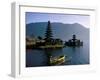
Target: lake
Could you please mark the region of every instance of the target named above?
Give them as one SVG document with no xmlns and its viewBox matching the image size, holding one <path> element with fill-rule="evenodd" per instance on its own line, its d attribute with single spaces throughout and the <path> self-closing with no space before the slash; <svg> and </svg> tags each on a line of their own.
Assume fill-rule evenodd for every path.
<svg viewBox="0 0 100 80">
<path fill-rule="evenodd" d="M 80 47 L 65 47 L 61 49 L 49 49 L 45 50 L 31 49 L 27 49 L 26 52 L 26 67 L 35 67 L 48 66 L 47 61 L 48 59 L 46 54 L 51 53 L 53 57 L 54 56 L 58 56 L 63 54 L 69 57 L 70 58 L 70 62 L 66 62 L 62 65 L 78 65 L 89 64 L 90 60 L 89 62 L 89 44 L 84 43 L 84 45 Z"/>
</svg>

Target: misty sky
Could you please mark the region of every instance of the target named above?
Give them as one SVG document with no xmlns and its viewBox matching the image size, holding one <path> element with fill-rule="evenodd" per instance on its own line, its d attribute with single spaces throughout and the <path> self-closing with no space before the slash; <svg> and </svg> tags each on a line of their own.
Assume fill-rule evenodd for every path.
<svg viewBox="0 0 100 80">
<path fill-rule="evenodd" d="M 62 14 L 48 13 L 38 13 L 30 12 L 26 12 L 26 24 L 30 23 L 39 22 L 45 22 L 49 21 L 54 22 L 59 22 L 63 23 L 68 24 L 78 23 L 84 26 L 85 27 L 89 28 L 90 20 L 90 16 L 86 15 L 81 15 L 67 14 Z"/>
</svg>

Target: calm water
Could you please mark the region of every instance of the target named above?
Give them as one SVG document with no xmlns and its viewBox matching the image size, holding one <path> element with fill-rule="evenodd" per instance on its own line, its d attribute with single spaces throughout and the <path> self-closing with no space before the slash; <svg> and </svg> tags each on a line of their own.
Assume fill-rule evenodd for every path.
<svg viewBox="0 0 100 80">
<path fill-rule="evenodd" d="M 29 67 L 44 66 L 48 66 L 47 62 L 47 58 L 46 54 L 51 53 L 52 53 L 52 56 L 58 56 L 63 54 L 69 57 L 70 58 L 70 62 L 65 62 L 65 65 L 76 65 L 85 64 L 89 64 L 89 46 L 86 44 L 85 44 L 81 47 L 77 47 L 73 48 L 71 47 L 67 47 L 60 49 L 52 50 L 48 49 L 50 50 L 40 50 L 32 49 L 34 50 L 30 49 L 26 50 L 26 66 Z"/>
</svg>

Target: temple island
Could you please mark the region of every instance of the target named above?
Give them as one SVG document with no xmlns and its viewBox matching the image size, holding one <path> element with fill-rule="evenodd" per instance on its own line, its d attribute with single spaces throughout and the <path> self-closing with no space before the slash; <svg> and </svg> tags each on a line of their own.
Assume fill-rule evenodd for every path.
<svg viewBox="0 0 100 80">
<path fill-rule="evenodd" d="M 73 35 L 73 38 L 68 41 L 65 41 L 65 42 L 59 38 L 53 38 L 53 33 L 52 32 L 50 20 L 49 22 L 48 20 L 47 27 L 45 34 L 45 36 L 43 39 L 41 36 L 37 36 L 36 38 L 36 36 L 32 36 L 31 38 L 31 36 L 27 36 L 26 39 L 26 49 L 45 49 L 49 48 L 53 49 L 58 48 L 62 48 L 67 46 L 74 47 L 78 47 L 76 46 L 80 47 L 78 46 L 83 46 L 83 42 L 78 39 L 76 39 L 76 35 Z"/>
<path fill-rule="evenodd" d="M 50 21 L 48 21 L 47 28 L 45 34 L 45 38 L 39 37 L 41 36 L 35 37 L 26 37 L 26 48 L 40 49 L 53 48 L 51 49 L 56 48 L 63 48 L 64 47 L 63 42 L 61 39 L 53 38 L 52 30 L 51 29 L 51 25 Z"/>
<path fill-rule="evenodd" d="M 76 35 L 73 35 L 73 38 L 71 39 L 66 42 L 65 43 L 66 46 L 76 47 L 77 46 L 83 46 L 83 42 L 78 39 L 76 39 Z"/>
</svg>

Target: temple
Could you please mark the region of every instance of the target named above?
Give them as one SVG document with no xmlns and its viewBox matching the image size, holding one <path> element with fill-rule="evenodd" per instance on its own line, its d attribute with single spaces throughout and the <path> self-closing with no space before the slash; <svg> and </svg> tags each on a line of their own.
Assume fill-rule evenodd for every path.
<svg viewBox="0 0 100 80">
<path fill-rule="evenodd" d="M 73 38 L 69 40 L 66 42 L 65 43 L 66 46 L 70 46 L 74 47 L 79 46 L 83 46 L 83 42 L 78 39 L 76 39 L 76 35 L 73 35 Z"/>
</svg>

